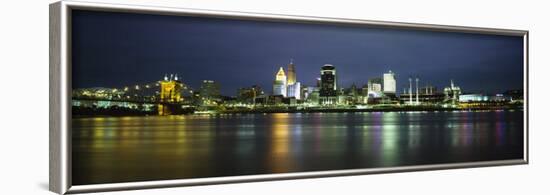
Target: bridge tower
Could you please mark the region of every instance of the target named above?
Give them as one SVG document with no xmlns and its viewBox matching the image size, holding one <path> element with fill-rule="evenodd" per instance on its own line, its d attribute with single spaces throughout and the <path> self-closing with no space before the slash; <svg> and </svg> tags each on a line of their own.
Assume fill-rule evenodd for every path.
<svg viewBox="0 0 550 195">
<path fill-rule="evenodd" d="M 160 81 L 160 92 L 159 97 L 160 103 L 158 106 L 158 111 L 159 115 L 168 115 L 172 114 L 174 104 L 180 103 L 184 100 L 181 96 L 182 88 L 182 84 L 177 75 L 171 74 L 169 78 L 168 75 L 165 75 L 164 80 Z"/>
</svg>

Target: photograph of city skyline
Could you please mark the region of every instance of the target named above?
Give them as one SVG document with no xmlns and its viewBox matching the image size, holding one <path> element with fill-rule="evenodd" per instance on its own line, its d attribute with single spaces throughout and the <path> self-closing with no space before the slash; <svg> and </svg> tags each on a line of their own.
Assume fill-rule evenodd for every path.
<svg viewBox="0 0 550 195">
<path fill-rule="evenodd" d="M 72 183 L 76 185 L 142 181 L 307 172 L 521 159 L 524 155 L 524 41 L 522 37 L 512 36 L 344 25 L 181 16 L 73 10 L 71 22 L 72 100 Z"/>
</svg>

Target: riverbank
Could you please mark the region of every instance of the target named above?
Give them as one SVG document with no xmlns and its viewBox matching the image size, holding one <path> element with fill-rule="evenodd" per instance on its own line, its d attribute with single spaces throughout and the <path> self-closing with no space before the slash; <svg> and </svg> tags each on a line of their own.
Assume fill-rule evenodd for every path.
<svg viewBox="0 0 550 195">
<path fill-rule="evenodd" d="M 228 110 L 220 111 L 217 113 L 227 114 L 234 113 L 238 113 L 242 114 L 247 113 L 331 113 L 354 112 L 421 112 L 454 111 L 486 111 L 509 110 L 518 110 L 523 111 L 523 107 L 502 107 L 480 108 L 452 108 L 430 107 L 395 107 L 391 108 L 319 108 L 297 109 L 261 109 L 239 110 Z"/>
<path fill-rule="evenodd" d="M 489 107 L 467 108 L 453 108 L 431 107 L 396 107 L 374 108 L 307 108 L 303 109 L 293 108 L 270 108 L 248 109 L 233 109 L 204 111 L 200 112 L 198 111 L 172 114 L 175 115 L 198 115 L 205 114 L 209 115 L 222 114 L 252 114 L 275 113 L 347 113 L 370 112 L 440 112 L 463 111 L 499 111 L 503 110 L 508 111 L 523 111 L 523 107 L 516 106 L 512 107 L 506 106 L 508 107 Z M 102 117 L 113 117 L 136 116 L 157 116 L 157 112 L 138 112 L 130 110 L 123 110 L 125 111 L 118 110 L 115 112 L 106 111 L 96 112 L 92 111 L 84 112 L 81 110 L 73 110 L 73 118 Z"/>
</svg>

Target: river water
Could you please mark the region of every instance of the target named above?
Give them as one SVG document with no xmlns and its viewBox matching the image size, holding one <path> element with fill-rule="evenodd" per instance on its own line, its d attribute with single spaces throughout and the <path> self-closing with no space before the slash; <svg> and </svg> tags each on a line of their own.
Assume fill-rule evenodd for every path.
<svg viewBox="0 0 550 195">
<path fill-rule="evenodd" d="M 513 159 L 523 159 L 523 111 L 458 112 L 384 112 L 362 113 L 290 113 L 165 116 L 127 117 L 98 117 L 72 119 L 72 173 L 73 185 L 94 184 L 118 182 L 143 181 L 280 173 L 383 167 Z"/>
</svg>

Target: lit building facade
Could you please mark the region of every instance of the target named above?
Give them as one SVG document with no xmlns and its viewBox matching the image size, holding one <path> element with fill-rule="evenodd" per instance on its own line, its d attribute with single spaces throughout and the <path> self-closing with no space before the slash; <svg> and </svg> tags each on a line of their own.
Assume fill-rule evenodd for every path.
<svg viewBox="0 0 550 195">
<path fill-rule="evenodd" d="M 319 94 L 320 104 L 323 105 L 332 105 L 337 103 L 337 79 L 336 70 L 334 66 L 330 64 L 325 64 L 321 69 L 321 76 Z"/>
<path fill-rule="evenodd" d="M 390 70 L 388 73 L 384 73 L 383 76 L 383 92 L 386 93 L 391 94 L 395 94 L 396 92 L 396 81 L 395 74 Z"/>
<path fill-rule="evenodd" d="M 459 95 L 459 101 L 462 102 L 469 102 L 484 101 L 488 101 L 490 100 L 489 96 L 481 94 L 461 94 L 463 95 Z"/>
<path fill-rule="evenodd" d="M 273 84 L 273 95 L 281 95 L 284 97 L 288 96 L 287 95 L 287 78 L 285 73 L 283 67 L 280 67 L 279 71 L 277 72 L 276 77 Z"/>
<path fill-rule="evenodd" d="M 301 94 L 301 83 L 299 82 L 297 82 L 297 76 L 295 66 L 292 59 L 291 60 L 287 67 L 287 92 L 286 97 L 293 97 L 297 100 L 298 100 L 302 99 Z"/>
<path fill-rule="evenodd" d="M 293 62 L 293 60 L 291 60 L 287 67 L 287 85 L 293 85 L 296 81 L 297 83 L 296 77 L 296 73 L 295 66 Z"/>
<path fill-rule="evenodd" d="M 369 79 L 367 85 L 368 91 L 367 95 L 369 99 L 378 98 L 379 98 L 383 97 L 382 86 L 382 78 L 378 78 L 380 77 L 376 78 Z"/>
<path fill-rule="evenodd" d="M 301 83 L 299 82 L 295 82 L 292 84 L 287 85 L 287 97 L 293 97 L 298 100 L 301 99 Z"/>
<path fill-rule="evenodd" d="M 373 78 L 368 80 L 368 86 L 369 92 L 382 92 L 382 79 L 380 78 Z"/>
<path fill-rule="evenodd" d="M 215 105 L 218 100 L 219 102 L 221 96 L 220 89 L 220 85 L 216 82 L 212 80 L 203 80 L 203 81 L 199 90 L 199 94 L 201 99 L 201 104 L 204 105 Z"/>
</svg>

